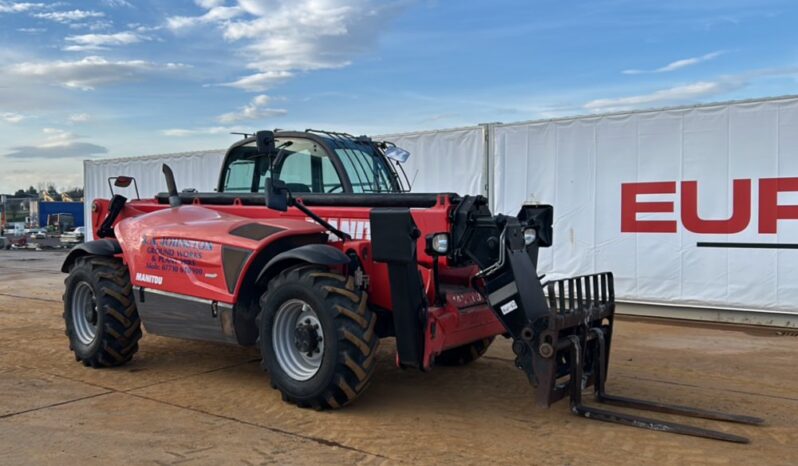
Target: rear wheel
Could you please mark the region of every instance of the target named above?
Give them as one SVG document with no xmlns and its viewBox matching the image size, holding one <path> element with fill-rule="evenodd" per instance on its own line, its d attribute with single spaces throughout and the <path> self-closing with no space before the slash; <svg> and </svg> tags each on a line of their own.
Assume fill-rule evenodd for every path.
<svg viewBox="0 0 798 466">
<path fill-rule="evenodd" d="M 119 260 L 107 257 L 88 256 L 79 258 L 65 281 L 66 289 L 64 296 L 64 318 L 71 349 L 74 353 L 76 359 L 85 365 L 97 368 L 121 365 L 129 361 L 138 349 L 138 342 L 142 335 L 127 267 Z"/>
<path fill-rule="evenodd" d="M 436 356 L 435 360 L 435 364 L 443 366 L 458 366 L 470 363 L 484 355 L 495 338 L 490 337 L 468 344 L 443 351 L 440 355 Z"/>
<path fill-rule="evenodd" d="M 313 267 L 300 267 L 286 270 L 273 279 L 261 300 L 261 312 L 259 318 L 259 344 L 264 368 L 270 373 L 272 386 L 280 391 L 284 400 L 305 407 L 320 409 L 341 407 L 351 402 L 365 390 L 374 372 L 378 338 L 375 331 L 377 317 L 367 308 L 367 293 L 355 289 L 354 279 Z"/>
</svg>

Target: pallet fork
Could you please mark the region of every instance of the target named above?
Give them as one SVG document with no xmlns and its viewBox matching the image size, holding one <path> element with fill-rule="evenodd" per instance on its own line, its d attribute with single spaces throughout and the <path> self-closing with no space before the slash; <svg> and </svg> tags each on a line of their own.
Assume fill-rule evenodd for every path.
<svg viewBox="0 0 798 466">
<path fill-rule="evenodd" d="M 608 368 L 615 306 L 613 274 L 601 273 L 541 283 L 536 271 L 537 248 L 524 245 L 521 224 L 509 217 L 500 236 L 504 249 L 498 262 L 481 273 L 491 305 L 513 339 L 513 350 L 516 355 L 516 366 L 523 370 L 536 388 L 536 405 L 546 407 L 568 395 L 573 414 L 592 419 L 659 431 L 739 443 L 749 443 L 747 438 L 718 431 L 612 411 L 582 404 L 582 391 L 592 385 L 595 402 L 608 405 L 752 425 L 762 424 L 764 419 L 606 394 L 605 385 Z"/>
</svg>

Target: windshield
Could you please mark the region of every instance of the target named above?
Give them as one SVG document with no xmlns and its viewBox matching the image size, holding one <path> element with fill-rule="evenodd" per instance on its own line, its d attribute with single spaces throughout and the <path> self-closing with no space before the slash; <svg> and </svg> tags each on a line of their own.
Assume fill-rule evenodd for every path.
<svg viewBox="0 0 798 466">
<path fill-rule="evenodd" d="M 398 191 L 393 172 L 382 155 L 370 144 L 357 144 L 346 141 L 331 140 L 327 141 L 334 152 L 334 157 L 330 156 L 322 145 L 309 138 L 278 138 L 274 140 L 277 148 L 284 146 L 282 150 L 278 149 L 268 157 L 258 154 L 255 141 L 238 147 L 229 156 L 224 170 L 222 190 L 226 192 L 264 192 L 266 179 L 270 176 L 273 168 L 275 178 L 284 181 L 291 192 L 296 193 L 308 192 L 313 193 L 345 193 L 345 185 L 336 166 L 340 160 L 340 169 L 346 173 L 353 193 L 382 193 Z M 279 151 L 279 161 L 275 159 Z"/>
<path fill-rule="evenodd" d="M 353 192 L 357 193 L 394 192 L 391 174 L 384 160 L 379 154 L 375 154 L 371 147 L 342 147 L 334 149 L 337 155 L 338 155 L 350 180 Z"/>
</svg>

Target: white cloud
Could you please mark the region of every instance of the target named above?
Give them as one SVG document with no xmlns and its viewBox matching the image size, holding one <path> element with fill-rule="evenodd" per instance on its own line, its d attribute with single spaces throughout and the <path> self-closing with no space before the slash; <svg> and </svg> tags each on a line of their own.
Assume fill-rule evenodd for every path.
<svg viewBox="0 0 798 466">
<path fill-rule="evenodd" d="M 147 74 L 168 70 L 184 69 L 186 65 L 171 63 L 164 65 L 141 60 L 121 60 L 113 61 L 97 56 L 88 56 L 78 60 L 69 61 L 65 60 L 38 62 L 28 62 L 12 65 L 7 68 L 7 72 L 16 77 L 41 80 L 50 83 L 56 83 L 71 88 L 90 90 L 98 86 L 109 85 L 139 79 Z"/>
<path fill-rule="evenodd" d="M 0 1 L 0 13 L 21 13 L 46 7 L 47 5 L 43 3 L 15 2 Z"/>
<path fill-rule="evenodd" d="M 112 20 L 100 19 L 86 22 L 75 22 L 69 23 L 69 28 L 74 30 L 83 29 L 87 29 L 91 31 L 98 31 L 107 30 L 112 28 L 114 24 Z"/>
<path fill-rule="evenodd" d="M 651 93 L 625 97 L 597 99 L 590 101 L 584 105 L 585 109 L 593 111 L 618 111 L 636 108 L 644 106 L 672 104 L 693 101 L 701 98 L 724 93 L 743 87 L 746 83 L 740 80 L 732 79 L 715 81 L 702 81 L 655 91 Z"/>
<path fill-rule="evenodd" d="M 68 23 L 91 18 L 97 18 L 105 16 L 104 13 L 96 11 L 75 9 L 70 11 L 62 11 L 39 13 L 32 14 L 35 18 L 45 19 L 61 23 Z"/>
<path fill-rule="evenodd" d="M 75 51 L 102 50 L 110 46 L 128 45 L 140 42 L 149 38 L 130 31 L 110 34 L 88 34 L 67 36 L 65 40 L 74 44 L 62 48 L 66 51 Z"/>
<path fill-rule="evenodd" d="M 42 131 L 44 135 L 44 141 L 37 145 L 12 147 L 10 153 L 4 154 L 7 159 L 25 159 L 38 158 L 43 159 L 76 158 L 91 157 L 107 153 L 109 149 L 95 144 L 76 141 L 82 137 L 71 132 L 55 128 L 44 128 Z"/>
<path fill-rule="evenodd" d="M 223 114 L 216 118 L 218 122 L 225 124 L 245 120 L 251 120 L 287 114 L 287 110 L 267 107 L 271 99 L 266 95 L 258 95 L 252 99 L 250 103 L 242 107 L 237 111 Z"/>
<path fill-rule="evenodd" d="M 209 9 L 220 6 L 224 6 L 225 0 L 195 0 L 195 4 L 202 8 Z"/>
<path fill-rule="evenodd" d="M 209 135 L 228 134 L 232 132 L 243 132 L 244 130 L 238 127 L 215 126 L 213 127 L 206 127 L 191 129 L 185 129 L 177 128 L 162 130 L 161 134 L 171 137 L 185 137 L 201 135 Z"/>
<path fill-rule="evenodd" d="M 630 75 L 656 73 L 665 73 L 679 70 L 691 66 L 712 60 L 722 55 L 725 51 L 716 51 L 700 56 L 677 60 L 659 68 L 652 70 L 629 69 L 622 72 L 624 74 Z"/>
<path fill-rule="evenodd" d="M 15 124 L 20 122 L 27 118 L 26 116 L 18 113 L 8 112 L 0 114 L 0 119 L 8 123 Z"/>
<path fill-rule="evenodd" d="M 169 62 L 164 65 L 166 69 L 171 70 L 188 69 L 193 67 L 193 65 L 180 63 Z"/>
<path fill-rule="evenodd" d="M 107 6 L 110 7 L 114 8 L 119 7 L 127 7 L 131 8 L 135 7 L 129 2 L 125 0 L 103 0 L 102 3 Z"/>
<path fill-rule="evenodd" d="M 206 13 L 199 16 L 169 18 L 167 24 L 174 31 L 185 30 L 192 26 L 211 23 L 217 25 L 228 42 L 242 43 L 241 53 L 248 61 L 248 68 L 254 72 L 224 85 L 254 92 L 267 90 L 276 83 L 292 76 L 298 72 L 345 67 L 356 57 L 371 50 L 376 44 L 379 34 L 405 1 L 349 0 L 238 0 L 236 7 L 225 7 L 223 2 L 201 0 L 196 3 L 206 9 Z"/>
<path fill-rule="evenodd" d="M 69 116 L 69 121 L 74 124 L 83 123 L 90 121 L 91 119 L 90 115 L 86 113 L 81 113 L 77 114 L 73 114 Z"/>
<path fill-rule="evenodd" d="M 100 46 L 92 45 L 69 45 L 62 48 L 63 51 L 72 52 L 95 52 L 107 50 L 109 48 Z"/>
<path fill-rule="evenodd" d="M 254 92 L 264 90 L 272 87 L 276 84 L 285 80 L 293 76 L 293 72 L 282 70 L 280 71 L 266 71 L 246 76 L 232 82 L 224 84 L 226 86 Z"/>
<path fill-rule="evenodd" d="M 130 29 L 135 31 L 139 33 L 147 33 L 155 31 L 162 30 L 164 26 L 158 25 L 153 26 L 143 25 L 140 23 L 128 23 L 127 26 Z"/>
<path fill-rule="evenodd" d="M 167 19 L 167 27 L 173 31 L 177 31 L 194 27 L 199 25 L 226 21 L 242 14 L 244 11 L 237 7 L 216 6 L 212 6 L 204 15 L 191 17 L 187 16 L 175 16 Z"/>
<path fill-rule="evenodd" d="M 42 131 L 45 135 L 45 141 L 39 147 L 53 147 L 62 146 L 71 143 L 79 137 L 71 132 L 65 130 L 47 127 L 42 129 Z"/>
<path fill-rule="evenodd" d="M 47 30 L 44 28 L 18 28 L 17 31 L 25 33 L 33 34 L 45 32 Z"/>
</svg>

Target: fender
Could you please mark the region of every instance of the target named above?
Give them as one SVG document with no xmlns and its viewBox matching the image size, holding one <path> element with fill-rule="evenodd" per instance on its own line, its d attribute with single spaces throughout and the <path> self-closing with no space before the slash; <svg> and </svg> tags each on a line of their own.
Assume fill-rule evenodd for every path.
<svg viewBox="0 0 798 466">
<path fill-rule="evenodd" d="M 116 239 L 100 239 L 98 240 L 90 241 L 77 246 L 72 249 L 64 261 L 61 270 L 64 273 L 69 273 L 71 267 L 78 258 L 86 255 L 107 256 L 114 256 L 122 253 L 122 249 L 119 243 Z"/>
<path fill-rule="evenodd" d="M 263 287 L 272 278 L 287 267 L 300 263 L 329 266 L 349 264 L 352 260 L 340 250 L 323 243 L 314 243 L 290 248 L 273 256 L 263 265 L 256 263 L 244 274 L 239 285 L 240 292 L 234 315 L 234 323 L 239 344 L 246 346 L 255 344 L 258 335 L 258 331 L 255 319 L 260 309 L 258 302 L 260 294 L 255 292 Z"/>
<path fill-rule="evenodd" d="M 328 266 L 349 264 L 352 259 L 340 250 L 327 244 L 308 244 L 281 253 L 272 258 L 263 268 L 256 279 L 256 283 L 260 283 L 261 280 L 270 278 L 275 275 L 286 266 L 298 262 L 302 262 L 315 265 L 323 265 Z"/>
</svg>

